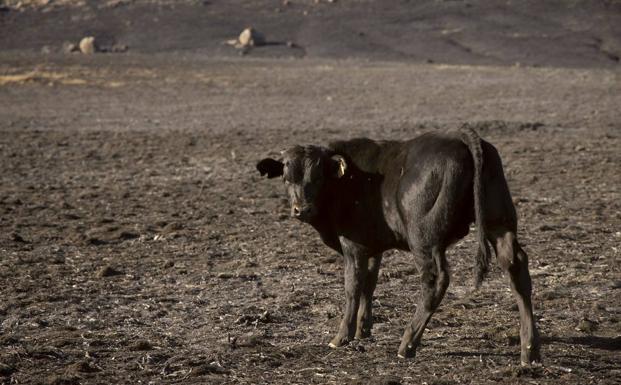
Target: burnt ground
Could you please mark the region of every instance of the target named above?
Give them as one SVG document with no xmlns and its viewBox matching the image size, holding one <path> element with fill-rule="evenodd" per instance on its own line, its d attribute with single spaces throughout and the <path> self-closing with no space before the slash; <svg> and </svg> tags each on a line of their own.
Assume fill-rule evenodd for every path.
<svg viewBox="0 0 621 385">
<path fill-rule="evenodd" d="M 44 55 L 33 49 L 6 49 L 0 55 L 0 383 L 184 383 L 234 384 L 345 383 L 458 384 L 462 383 L 617 384 L 621 376 L 621 268 L 618 261 L 621 244 L 621 118 L 621 85 L 618 66 L 593 62 L 580 65 L 509 66 L 451 61 L 446 64 L 420 62 L 414 59 L 376 61 L 369 56 L 284 58 L 256 49 L 244 56 L 213 55 L 190 49 L 180 52 L 132 50 L 124 54 L 66 55 L 54 52 Z M 471 293 L 475 243 L 472 233 L 448 252 L 453 277 L 447 296 L 429 326 L 415 360 L 398 360 L 395 353 L 405 324 L 414 312 L 418 289 L 418 275 L 407 253 L 391 252 L 385 258 L 374 302 L 374 337 L 334 350 L 326 346 L 338 324 L 343 299 L 341 258 L 322 244 L 311 228 L 288 218 L 288 208 L 280 181 L 262 180 L 254 169 L 255 161 L 295 143 L 325 143 L 332 139 L 365 136 L 390 139 L 408 138 L 426 131 L 456 128 L 467 121 L 500 150 L 520 220 L 520 238 L 530 256 L 536 313 L 543 340 L 543 366 L 519 367 L 518 313 L 503 275 L 496 266 L 480 291 Z M 1 14 L 44 20 L 51 11 L 30 8 Z"/>
<path fill-rule="evenodd" d="M 621 3 L 614 0 L 524 0 L 520 2 L 463 0 L 336 0 L 43 0 L 4 0 L 5 7 L 0 9 L 0 50 L 59 52 L 64 41 L 77 43 L 83 36 L 94 35 L 105 50 L 117 45 L 127 45 L 132 52 L 149 53 L 196 53 L 208 57 L 235 57 L 239 53 L 224 43 L 239 34 L 244 27 L 253 26 L 265 34 L 268 45 L 248 52 L 250 56 L 266 57 L 349 58 L 434 63 L 618 68 L 621 55 Z M 16 9 L 15 3 L 24 4 Z"/>
</svg>

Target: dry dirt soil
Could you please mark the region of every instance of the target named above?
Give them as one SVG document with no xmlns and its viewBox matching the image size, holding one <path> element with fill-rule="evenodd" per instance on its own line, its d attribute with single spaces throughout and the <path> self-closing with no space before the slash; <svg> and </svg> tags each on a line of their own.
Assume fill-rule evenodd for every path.
<svg viewBox="0 0 621 385">
<path fill-rule="evenodd" d="M 368 47 L 342 57 L 317 47 L 301 56 L 295 47 L 258 47 L 240 56 L 234 48 L 218 44 L 218 52 L 196 45 L 179 50 L 142 50 L 131 45 L 127 53 L 69 54 L 34 46 L 8 47 L 7 33 L 23 27 L 22 42 L 29 42 L 33 19 L 50 28 L 44 36 L 59 47 L 66 37 L 50 26 L 50 13 L 88 14 L 96 6 L 53 4 L 41 7 L 27 2 L 19 9 L 7 4 L 0 18 L 0 106 L 0 384 L 168 384 L 620 384 L 621 369 L 621 70 L 612 58 L 572 62 L 573 51 L 553 51 L 548 62 L 517 66 L 513 57 L 498 63 L 481 63 L 456 54 L 439 63 L 413 57 L 378 59 Z M 343 297 L 342 258 L 324 246 L 311 228 L 289 218 L 282 182 L 260 178 L 254 163 L 293 144 L 324 144 L 331 140 L 363 136 L 379 139 L 406 139 L 427 131 L 452 129 L 469 122 L 500 151 L 519 216 L 521 241 L 529 254 L 536 315 L 543 341 L 541 366 L 519 366 L 518 313 L 505 277 L 496 266 L 479 292 L 472 292 L 475 240 L 472 233 L 448 252 L 453 277 L 447 295 L 426 331 L 415 360 L 398 360 L 396 352 L 403 329 L 415 310 L 419 289 L 418 274 L 407 252 L 390 252 L 385 256 L 374 301 L 374 337 L 332 350 L 327 345 L 338 324 Z M 101 12 L 136 12 L 154 2 L 123 2 Z M 369 2 L 332 2 L 343 14 Z M 197 9 L 222 6 L 216 1 L 186 4 Z M 545 56 L 546 50 L 531 42 L 529 47 Z M 97 23 L 114 25 L 114 15 Z M 309 15 L 319 27 L 323 16 Z M 488 42 L 485 34 L 472 41 Z"/>
</svg>

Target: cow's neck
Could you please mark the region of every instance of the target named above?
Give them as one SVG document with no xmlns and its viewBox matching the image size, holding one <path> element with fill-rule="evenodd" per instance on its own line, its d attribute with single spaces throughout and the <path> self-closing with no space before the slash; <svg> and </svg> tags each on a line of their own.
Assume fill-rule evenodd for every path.
<svg viewBox="0 0 621 385">
<path fill-rule="evenodd" d="M 371 250 L 378 251 L 389 248 L 389 244 L 383 244 L 388 241 L 380 224 L 384 223 L 380 200 L 381 175 L 366 173 L 354 168 L 341 178 L 330 182 L 327 186 L 319 210 L 319 215 L 312 225 L 319 232 L 324 243 L 338 252 L 342 253 L 339 237 L 344 237 L 362 247 L 367 247 Z"/>
</svg>

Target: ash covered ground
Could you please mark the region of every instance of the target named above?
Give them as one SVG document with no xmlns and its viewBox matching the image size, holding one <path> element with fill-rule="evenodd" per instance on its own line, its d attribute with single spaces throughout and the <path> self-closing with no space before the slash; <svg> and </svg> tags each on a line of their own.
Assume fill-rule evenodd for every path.
<svg viewBox="0 0 621 385">
<path fill-rule="evenodd" d="M 316 383 L 447 384 L 489 383 L 568 384 L 616 384 L 621 379 L 621 266 L 621 151 L 620 10 L 616 2 L 525 2 L 521 7 L 489 2 L 305 1 L 191 1 L 98 1 L 4 2 L 0 18 L 0 383 L 87 384 L 105 383 L 264 384 Z M 312 229 L 289 218 L 285 192 L 279 181 L 259 178 L 255 162 L 294 144 L 325 144 L 331 140 L 365 136 L 377 139 L 406 139 L 427 131 L 453 129 L 469 123 L 500 150 L 520 220 L 519 235 L 530 257 L 535 310 L 542 337 L 543 366 L 519 367 L 518 312 L 505 277 L 496 265 L 480 291 L 471 292 L 476 239 L 470 234 L 447 253 L 453 280 L 444 301 L 430 323 L 415 360 L 397 360 L 396 351 L 404 327 L 413 314 L 419 290 L 418 274 L 408 253 L 392 251 L 385 256 L 374 301 L 374 337 L 334 350 L 326 345 L 337 329 L 343 301 L 342 258 L 323 245 Z M 250 24 L 265 34 L 268 45 L 237 49 L 226 43 Z M 103 51 L 92 55 L 63 52 L 64 43 L 94 35 Z M 125 53 L 105 49 L 125 45 Z"/>
</svg>

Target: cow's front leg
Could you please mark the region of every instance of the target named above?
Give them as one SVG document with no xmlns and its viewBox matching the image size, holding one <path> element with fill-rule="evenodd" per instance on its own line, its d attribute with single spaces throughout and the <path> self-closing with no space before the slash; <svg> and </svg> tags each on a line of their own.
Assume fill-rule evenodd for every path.
<svg viewBox="0 0 621 385">
<path fill-rule="evenodd" d="M 363 285 L 362 281 L 366 278 L 368 266 L 368 260 L 366 256 L 361 256 L 360 253 L 349 251 L 345 249 L 344 254 L 345 299 L 346 299 L 343 315 L 337 335 L 331 341 L 329 346 L 334 348 L 344 345 L 353 339 L 356 331 L 356 317 L 360 302 L 360 297 Z"/>
<path fill-rule="evenodd" d="M 357 317 L 357 325 L 355 337 L 358 339 L 370 337 L 373 323 L 372 310 L 372 305 L 373 295 L 376 285 L 382 257 L 382 254 L 381 254 L 368 258 L 368 266 L 366 278 L 363 278 L 359 307 Z"/>
</svg>

